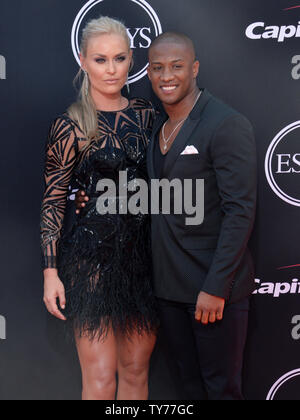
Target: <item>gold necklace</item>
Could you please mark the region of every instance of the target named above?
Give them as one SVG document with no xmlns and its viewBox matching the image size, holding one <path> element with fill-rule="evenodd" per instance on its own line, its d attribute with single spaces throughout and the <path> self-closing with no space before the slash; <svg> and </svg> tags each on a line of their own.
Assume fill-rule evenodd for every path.
<svg viewBox="0 0 300 420">
<path fill-rule="evenodd" d="M 180 122 L 175 128 L 167 139 L 165 137 L 165 130 L 166 124 L 168 121 L 164 124 L 162 131 L 162 135 L 164 143 L 164 151 L 166 151 L 168 147 L 168 144 L 172 136 L 179 127 L 182 124 L 187 120 L 185 119 L 181 121 Z"/>
<path fill-rule="evenodd" d="M 163 146 L 164 151 L 166 151 L 168 147 L 169 143 L 170 140 L 173 135 L 180 126 L 181 125 L 187 120 L 188 116 L 186 118 L 182 120 L 177 124 L 175 128 L 168 137 L 167 139 L 165 136 L 165 131 L 166 125 L 169 121 L 170 119 L 167 120 L 163 126 L 162 131 L 162 136 L 164 143 L 164 148 Z M 192 108 L 188 115 L 189 115 L 192 110 L 193 110 L 201 95 L 202 91 L 200 91 L 198 95 Z"/>
</svg>

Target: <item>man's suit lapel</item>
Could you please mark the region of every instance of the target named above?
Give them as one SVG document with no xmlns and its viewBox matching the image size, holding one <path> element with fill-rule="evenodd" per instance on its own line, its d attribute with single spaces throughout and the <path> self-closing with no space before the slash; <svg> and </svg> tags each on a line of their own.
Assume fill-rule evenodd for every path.
<svg viewBox="0 0 300 420">
<path fill-rule="evenodd" d="M 155 169 L 154 162 L 155 144 L 158 140 L 158 135 L 161 128 L 164 123 L 167 119 L 167 115 L 165 113 L 164 115 L 160 115 L 156 118 L 153 126 L 152 133 L 151 141 L 149 146 L 148 155 L 148 167 L 149 175 L 151 179 L 158 179 L 158 177 Z"/>
<path fill-rule="evenodd" d="M 198 122 L 197 120 L 191 120 L 189 117 L 185 122 L 180 132 L 176 138 L 171 148 L 166 157 L 165 163 L 163 169 L 163 175 L 167 176 L 171 171 L 178 158 L 184 150 Z"/>
<path fill-rule="evenodd" d="M 167 177 L 167 176 L 171 171 L 178 158 L 184 150 L 200 120 L 201 120 L 203 111 L 212 96 L 206 89 L 204 89 L 199 100 L 185 122 L 166 157 L 165 164 L 163 170 L 163 175 Z M 155 142 L 158 141 L 158 134 L 162 126 L 167 119 L 167 114 L 159 115 L 156 119 L 153 127 L 152 138 L 148 155 L 148 162 L 149 174 L 151 179 L 157 179 L 159 178 L 156 173 L 154 165 L 154 160 Z"/>
<path fill-rule="evenodd" d="M 181 154 L 185 149 L 191 139 L 191 136 L 201 120 L 203 111 L 208 102 L 211 98 L 211 95 L 205 88 L 202 93 L 200 98 L 191 112 L 188 118 L 185 122 L 180 132 L 174 142 L 166 158 L 166 161 L 164 166 L 163 175 L 167 177 L 170 173 L 174 165 Z"/>
</svg>

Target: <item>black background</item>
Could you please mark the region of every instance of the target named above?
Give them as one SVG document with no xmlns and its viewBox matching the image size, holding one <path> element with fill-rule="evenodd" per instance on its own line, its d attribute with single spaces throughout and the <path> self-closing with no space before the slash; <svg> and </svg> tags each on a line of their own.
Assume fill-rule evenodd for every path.
<svg viewBox="0 0 300 420">
<path fill-rule="evenodd" d="M 77 14 L 87 1 L 35 0 L 1 0 L 0 13 L 0 54 L 6 58 L 7 80 L 0 80 L 0 125 L 1 145 L 0 164 L 1 198 L 0 212 L 1 230 L 0 250 L 1 262 L 0 315 L 5 316 L 7 323 L 7 339 L 0 341 L 0 399 L 24 399 L 41 400 L 80 399 L 81 389 L 80 371 L 75 350 L 72 345 L 65 342 L 59 321 L 49 318 L 42 301 L 43 282 L 40 264 L 39 227 L 45 140 L 51 121 L 76 99 L 72 81 L 78 70 L 71 48 L 71 29 Z M 259 162 L 259 198 L 257 220 L 254 233 L 251 239 L 251 248 L 255 258 L 257 278 L 263 283 L 290 283 L 299 276 L 299 267 L 278 271 L 279 267 L 299 264 L 299 207 L 289 205 L 274 194 L 267 182 L 264 169 L 265 156 L 272 139 L 284 128 L 299 119 L 300 102 L 299 81 L 292 80 L 292 57 L 300 54 L 299 38 L 288 39 L 281 44 L 274 40 L 251 40 L 246 38 L 245 29 L 253 22 L 264 22 L 268 25 L 297 25 L 300 17 L 300 9 L 289 11 L 283 10 L 297 4 L 297 0 L 177 0 L 148 0 L 158 15 L 164 31 L 173 30 L 185 32 L 194 40 L 201 65 L 199 83 L 247 116 L 255 127 Z M 264 400 L 273 384 L 286 373 L 300 367 L 300 342 L 292 338 L 292 317 L 300 313 L 299 294 L 287 294 L 276 298 L 267 294 L 257 294 L 253 297 L 245 364 L 244 385 L 246 398 Z M 180 399 L 180 386 L 170 367 L 168 354 L 163 351 L 163 338 L 161 336 L 152 361 L 150 379 L 150 399 Z M 275 398 L 282 399 L 299 399 L 297 377 L 281 388 Z M 131 95 L 153 99 L 148 80 L 145 78 L 131 86 Z M 299 191 L 299 174 L 288 175 L 287 183 Z M 298 135 L 294 135 L 290 150 L 300 152 Z M 126 7 L 117 14 L 126 21 Z"/>
</svg>

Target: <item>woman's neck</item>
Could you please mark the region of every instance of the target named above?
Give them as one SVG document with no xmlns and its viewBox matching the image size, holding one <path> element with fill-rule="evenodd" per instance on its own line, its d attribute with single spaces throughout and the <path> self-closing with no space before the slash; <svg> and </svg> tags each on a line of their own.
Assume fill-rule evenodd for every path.
<svg viewBox="0 0 300 420">
<path fill-rule="evenodd" d="M 128 104 L 128 100 L 124 97 L 122 96 L 120 92 L 114 95 L 106 95 L 100 94 L 100 93 L 93 90 L 91 90 L 91 96 L 95 104 L 97 110 L 102 111 L 118 111 L 124 109 Z"/>
</svg>

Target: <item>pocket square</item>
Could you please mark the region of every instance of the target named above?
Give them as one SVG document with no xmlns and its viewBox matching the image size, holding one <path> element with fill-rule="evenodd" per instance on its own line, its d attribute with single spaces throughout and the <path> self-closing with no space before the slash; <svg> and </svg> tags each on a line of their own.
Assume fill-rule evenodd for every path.
<svg viewBox="0 0 300 420">
<path fill-rule="evenodd" d="M 199 154 L 198 150 L 193 146 L 187 146 L 185 150 L 180 154 L 183 155 L 188 155 L 195 154 Z"/>
</svg>

